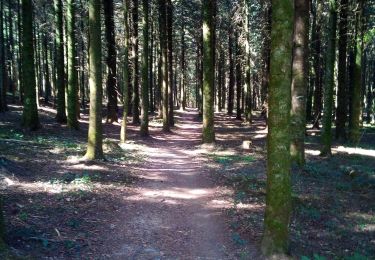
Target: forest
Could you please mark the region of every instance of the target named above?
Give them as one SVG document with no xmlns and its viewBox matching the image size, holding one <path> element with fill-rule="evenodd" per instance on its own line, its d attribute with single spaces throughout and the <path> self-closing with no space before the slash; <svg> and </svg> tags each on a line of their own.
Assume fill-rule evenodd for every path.
<svg viewBox="0 0 375 260">
<path fill-rule="evenodd" d="M 366 260 L 375 259 L 375 0 L 34 0 L 0 0 L 0 259 L 237 259 Z"/>
</svg>

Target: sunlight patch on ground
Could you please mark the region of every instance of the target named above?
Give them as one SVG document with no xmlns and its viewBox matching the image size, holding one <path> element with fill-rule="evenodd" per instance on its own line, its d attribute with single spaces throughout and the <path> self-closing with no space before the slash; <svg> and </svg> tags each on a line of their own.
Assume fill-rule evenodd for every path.
<svg viewBox="0 0 375 260">
<path fill-rule="evenodd" d="M 375 149 L 366 149 L 358 148 L 348 147 L 341 146 L 332 149 L 338 152 L 343 152 L 348 154 L 352 154 L 368 156 L 375 157 Z"/>
<path fill-rule="evenodd" d="M 315 150 L 307 149 L 306 148 L 305 153 L 313 156 L 317 156 L 320 155 L 321 152 L 319 150 Z"/>
<path fill-rule="evenodd" d="M 266 134 L 257 134 L 251 138 L 256 139 L 262 139 L 266 137 L 268 135 Z"/>
</svg>

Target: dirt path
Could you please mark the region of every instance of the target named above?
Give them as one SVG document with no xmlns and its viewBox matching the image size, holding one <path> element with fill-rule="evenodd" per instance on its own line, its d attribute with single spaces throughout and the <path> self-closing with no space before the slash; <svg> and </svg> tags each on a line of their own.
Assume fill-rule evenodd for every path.
<svg viewBox="0 0 375 260">
<path fill-rule="evenodd" d="M 120 259 L 235 259 L 234 251 L 230 233 L 225 222 L 225 214 L 223 210 L 223 202 L 220 198 L 223 191 L 216 186 L 205 169 L 205 159 L 197 153 L 196 148 L 200 144 L 201 132 L 201 125 L 195 119 L 197 115 L 193 110 L 178 114 L 176 127 L 171 134 L 164 134 L 158 131 L 152 132 L 150 137 L 145 143 L 148 150 L 148 156 L 143 165 L 135 170 L 144 180 L 139 183 L 131 195 L 124 196 L 125 203 L 121 211 L 121 219 L 114 225 L 107 241 L 108 257 Z"/>
</svg>

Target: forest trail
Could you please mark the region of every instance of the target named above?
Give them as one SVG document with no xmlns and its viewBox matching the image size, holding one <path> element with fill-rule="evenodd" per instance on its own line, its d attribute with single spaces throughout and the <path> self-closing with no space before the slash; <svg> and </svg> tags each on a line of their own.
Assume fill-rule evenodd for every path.
<svg viewBox="0 0 375 260">
<path fill-rule="evenodd" d="M 148 148 L 148 155 L 146 160 L 136 171 L 142 178 L 132 194 L 124 196 L 125 204 L 121 211 L 122 216 L 120 221 L 109 235 L 108 243 L 109 257 L 119 259 L 234 259 L 234 251 L 230 233 L 225 222 L 224 201 L 220 199 L 223 190 L 215 185 L 205 168 L 205 158 L 197 152 L 201 138 L 201 124 L 196 120 L 197 114 L 195 110 L 191 110 L 184 112 L 178 113 L 176 126 L 171 133 L 152 132 L 150 137 L 145 142 Z"/>
</svg>

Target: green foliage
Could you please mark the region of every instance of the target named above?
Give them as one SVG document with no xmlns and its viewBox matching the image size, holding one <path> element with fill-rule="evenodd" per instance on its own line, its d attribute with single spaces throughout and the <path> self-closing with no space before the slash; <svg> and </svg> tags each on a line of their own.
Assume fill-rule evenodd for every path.
<svg viewBox="0 0 375 260">
<path fill-rule="evenodd" d="M 245 239 L 241 238 L 240 234 L 236 233 L 233 233 L 231 237 L 232 237 L 232 241 L 237 245 L 242 246 L 246 245 L 248 243 Z"/>
<path fill-rule="evenodd" d="M 321 256 L 318 254 L 313 254 L 313 257 L 311 258 L 306 256 L 302 256 L 301 259 L 302 260 L 326 260 L 327 258 L 323 256 Z"/>
<path fill-rule="evenodd" d="M 213 160 L 217 163 L 227 166 L 234 163 L 251 163 L 255 161 L 255 158 L 249 155 L 219 155 L 213 154 L 215 155 L 212 155 Z"/>
</svg>

